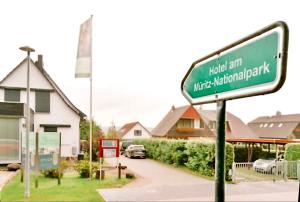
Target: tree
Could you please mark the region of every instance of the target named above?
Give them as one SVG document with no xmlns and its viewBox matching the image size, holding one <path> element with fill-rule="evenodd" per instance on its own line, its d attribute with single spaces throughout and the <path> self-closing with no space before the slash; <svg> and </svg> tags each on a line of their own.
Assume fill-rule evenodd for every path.
<svg viewBox="0 0 300 202">
<path fill-rule="evenodd" d="M 93 119 L 92 124 L 92 157 L 93 161 L 96 161 L 98 157 L 99 147 L 99 139 L 102 138 L 103 138 L 103 133 L 100 125 L 98 125 Z M 80 122 L 80 132 L 81 146 L 81 150 L 86 153 L 89 154 L 89 147 L 90 125 L 90 121 L 88 120 L 84 120 Z"/>
<path fill-rule="evenodd" d="M 116 127 L 114 123 L 115 122 L 111 122 L 111 126 L 110 126 L 106 135 L 105 134 L 105 138 L 110 139 L 119 139 L 119 137 L 118 133 L 116 129 Z"/>
<path fill-rule="evenodd" d="M 80 138 L 81 140 L 85 140 L 89 141 L 90 132 L 89 128 L 90 130 L 90 121 L 88 120 L 84 120 L 80 122 Z M 93 127 L 92 125 L 92 135 L 94 138 L 95 134 L 97 136 L 102 135 L 102 130 L 100 125 L 98 125 L 93 119 L 92 123 Z"/>
</svg>

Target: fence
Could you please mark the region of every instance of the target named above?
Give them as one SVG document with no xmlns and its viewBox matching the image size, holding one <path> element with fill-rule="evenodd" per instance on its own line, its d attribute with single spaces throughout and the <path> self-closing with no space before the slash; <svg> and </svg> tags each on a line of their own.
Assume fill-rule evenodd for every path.
<svg viewBox="0 0 300 202">
<path fill-rule="evenodd" d="M 292 179 L 300 179 L 300 161 L 283 161 L 271 162 L 273 161 L 265 162 L 259 162 L 260 161 L 253 163 L 254 162 L 235 163 L 235 161 L 232 165 L 232 181 L 236 183 L 236 182 L 252 180 L 256 181 L 261 180 L 276 180 L 285 179 L 283 180 Z"/>
</svg>

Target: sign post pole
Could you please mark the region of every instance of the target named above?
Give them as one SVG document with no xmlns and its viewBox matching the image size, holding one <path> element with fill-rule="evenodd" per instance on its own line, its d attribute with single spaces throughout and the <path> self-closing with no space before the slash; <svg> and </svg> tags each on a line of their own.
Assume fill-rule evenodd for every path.
<svg viewBox="0 0 300 202">
<path fill-rule="evenodd" d="M 225 178 L 225 127 L 225 121 L 226 105 L 226 101 L 222 100 L 217 102 L 217 124 L 216 122 L 217 129 L 216 150 L 215 173 L 216 177 L 215 186 L 215 200 L 216 202 L 225 201 L 225 184 L 224 186 Z"/>
<path fill-rule="evenodd" d="M 59 151 L 58 156 L 58 185 L 62 184 L 61 183 L 61 131 L 59 134 L 59 149 L 58 153 Z"/>
<path fill-rule="evenodd" d="M 35 148 L 35 188 L 38 188 L 38 184 L 39 168 L 39 134 L 37 131 L 35 139 L 35 145 L 36 143 Z"/>
<path fill-rule="evenodd" d="M 99 179 L 101 182 L 102 174 L 102 159 L 100 156 L 100 160 L 99 173 Z"/>
</svg>

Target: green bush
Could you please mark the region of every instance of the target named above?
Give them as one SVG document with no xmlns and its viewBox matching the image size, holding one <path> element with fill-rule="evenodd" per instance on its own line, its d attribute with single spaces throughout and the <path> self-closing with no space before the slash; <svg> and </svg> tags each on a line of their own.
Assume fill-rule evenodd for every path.
<svg viewBox="0 0 300 202">
<path fill-rule="evenodd" d="M 231 175 L 229 175 L 229 171 L 232 169 L 232 165 L 234 161 L 235 156 L 234 149 L 233 145 L 229 143 L 226 143 L 225 146 L 225 178 L 227 181 L 231 181 L 232 179 L 231 180 Z"/>
<path fill-rule="evenodd" d="M 201 174 L 207 176 L 214 176 L 215 172 L 215 142 L 201 142 L 191 141 L 186 144 L 186 153 L 188 157 L 187 161 L 186 166 L 192 170 L 197 171 Z M 234 149 L 232 145 L 226 142 L 225 147 L 225 160 L 226 180 L 230 181 L 231 179 L 229 175 L 229 170 L 231 169 L 234 157 Z"/>
<path fill-rule="evenodd" d="M 74 167 L 74 168 L 79 174 L 81 178 L 88 178 L 90 173 L 90 168 L 89 161 L 87 160 L 81 160 L 77 162 L 76 163 Z M 97 169 L 99 169 L 99 167 L 98 163 L 94 162 L 92 164 L 92 175 L 96 173 Z"/>
<path fill-rule="evenodd" d="M 187 155 L 185 152 L 185 147 L 186 141 L 178 140 L 167 140 L 169 141 L 156 139 L 144 140 L 145 139 L 141 140 L 136 140 L 135 139 L 134 144 L 143 144 L 146 150 L 146 155 L 147 157 L 152 159 L 161 161 L 168 164 L 172 164 L 177 166 L 182 165 L 184 165 L 187 161 Z"/>
<path fill-rule="evenodd" d="M 208 176 L 214 176 L 215 170 L 215 142 L 185 141 L 187 140 L 173 140 L 151 139 L 142 139 L 140 140 L 135 140 L 133 144 L 141 144 L 145 146 L 146 152 L 146 156 L 149 158 L 177 166 L 185 166 L 190 169 L 198 172 L 203 175 Z M 226 180 L 230 180 L 228 172 L 231 168 L 233 162 L 234 156 L 234 150 L 232 144 L 226 144 Z"/>
<path fill-rule="evenodd" d="M 50 178 L 58 178 L 58 169 L 48 169 L 46 170 L 42 170 L 42 173 L 45 177 Z M 63 177 L 63 173 L 61 173 L 61 179 Z"/>
<path fill-rule="evenodd" d="M 293 161 L 300 160 L 300 144 L 294 143 L 288 143 L 290 144 L 286 144 L 285 149 L 284 159 L 288 161 Z"/>
<path fill-rule="evenodd" d="M 45 177 L 50 178 L 58 178 L 58 169 L 48 169 L 46 170 L 42 170 L 41 172 Z M 61 160 L 60 174 L 61 179 L 63 176 L 64 171 L 68 168 L 68 164 L 67 161 L 63 160 L 62 162 Z"/>
</svg>

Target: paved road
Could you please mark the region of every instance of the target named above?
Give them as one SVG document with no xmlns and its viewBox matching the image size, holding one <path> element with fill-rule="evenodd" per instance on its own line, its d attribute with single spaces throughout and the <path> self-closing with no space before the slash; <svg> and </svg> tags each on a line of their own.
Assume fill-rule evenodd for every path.
<svg viewBox="0 0 300 202">
<path fill-rule="evenodd" d="M 122 157 L 119 161 L 141 177 L 138 180 L 122 188 L 114 189 L 106 189 L 98 190 L 106 201 L 214 201 L 214 182 L 192 175 L 148 159 L 130 159 Z M 226 184 L 226 201 L 297 201 L 298 193 L 298 181 L 278 182 L 268 182 L 245 182 L 237 184 Z M 112 164 L 117 162 L 110 160 Z"/>
</svg>

